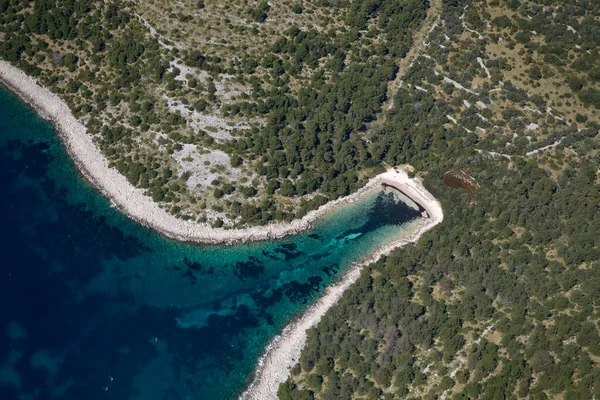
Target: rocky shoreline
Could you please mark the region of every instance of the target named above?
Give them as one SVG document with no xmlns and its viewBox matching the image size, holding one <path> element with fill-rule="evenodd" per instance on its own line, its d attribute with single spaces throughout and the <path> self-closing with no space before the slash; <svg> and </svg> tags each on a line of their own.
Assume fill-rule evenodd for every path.
<svg viewBox="0 0 600 400">
<path fill-rule="evenodd" d="M 231 244 L 281 238 L 288 235 L 292 235 L 310 228 L 315 220 L 340 204 L 353 201 L 382 182 L 383 174 L 374 178 L 358 191 L 349 196 L 332 201 L 309 213 L 302 218 L 289 222 L 237 229 L 214 228 L 207 224 L 178 219 L 162 208 L 140 189 L 134 187 L 115 169 L 109 167 L 108 162 L 102 154 L 83 124 L 75 118 L 67 105 L 56 95 L 46 88 L 40 85 L 37 81 L 6 61 L 0 60 L 0 82 L 33 107 L 44 118 L 48 120 L 55 126 L 69 154 L 81 173 L 121 211 L 139 223 L 173 239 L 189 242 L 211 244 Z"/>
<path fill-rule="evenodd" d="M 309 213 L 302 218 L 286 223 L 275 223 L 264 226 L 235 229 L 214 228 L 206 224 L 181 220 L 164 210 L 140 189 L 134 187 L 116 169 L 111 168 L 83 124 L 76 119 L 66 104 L 57 96 L 39 84 L 36 80 L 5 61 L 0 60 L 0 82 L 33 107 L 44 118 L 48 120 L 55 126 L 69 154 L 81 173 L 122 212 L 139 223 L 173 239 L 189 242 L 212 244 L 229 244 L 281 238 L 310 228 L 315 220 L 341 204 L 351 202 L 383 184 L 397 188 L 404 195 L 424 209 L 423 216 L 416 224 L 411 224 L 404 237 L 379 249 L 366 260 L 354 264 L 346 274 L 336 283 L 327 288 L 323 296 L 300 318 L 288 326 L 271 343 L 258 364 L 255 380 L 241 397 L 245 399 L 275 399 L 278 387 L 289 375 L 289 371 L 298 359 L 306 339 L 306 330 L 316 324 L 329 308 L 337 302 L 344 291 L 358 279 L 363 266 L 371 263 L 394 249 L 416 241 L 425 232 L 443 220 L 443 212 L 440 204 L 423 186 L 420 180 L 408 177 L 409 166 L 392 169 L 373 178 L 363 187 L 351 195 L 332 201 Z"/>
<path fill-rule="evenodd" d="M 347 273 L 336 283 L 328 287 L 321 298 L 314 304 L 298 319 L 290 324 L 276 337 L 272 340 L 258 364 L 254 380 L 240 398 L 244 400 L 258 400 L 277 399 L 277 391 L 280 383 L 284 382 L 289 376 L 291 369 L 298 360 L 307 338 L 306 331 L 317 324 L 321 318 L 341 297 L 344 291 L 359 279 L 363 267 L 376 261 L 382 256 L 388 254 L 395 249 L 417 241 L 421 235 L 438 224 L 443 220 L 443 213 L 441 205 L 424 187 L 419 179 L 410 179 L 404 169 L 393 169 L 375 178 L 380 183 L 397 188 L 424 209 L 423 218 L 409 226 L 404 237 L 380 248 L 366 260 L 352 265 Z"/>
</svg>

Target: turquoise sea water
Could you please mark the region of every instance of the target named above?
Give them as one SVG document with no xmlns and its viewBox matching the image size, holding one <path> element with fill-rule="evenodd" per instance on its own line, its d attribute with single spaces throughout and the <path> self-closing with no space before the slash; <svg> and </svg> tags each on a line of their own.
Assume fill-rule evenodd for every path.
<svg viewBox="0 0 600 400">
<path fill-rule="evenodd" d="M 266 344 L 294 317 L 306 309 L 354 261 L 366 258 L 379 246 L 402 235 L 402 224 L 416 220 L 419 213 L 400 202 L 391 193 L 376 192 L 353 204 L 346 205 L 318 222 L 314 230 L 282 240 L 229 247 L 188 245 L 168 240 L 126 219 L 77 174 L 51 126 L 13 96 L 0 87 L 0 306 L 0 399 L 235 399 L 249 382 Z"/>
</svg>

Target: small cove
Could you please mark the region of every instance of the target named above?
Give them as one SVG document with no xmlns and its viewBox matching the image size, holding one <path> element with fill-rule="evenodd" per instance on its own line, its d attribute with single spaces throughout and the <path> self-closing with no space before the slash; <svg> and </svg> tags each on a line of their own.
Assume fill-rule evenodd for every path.
<svg viewBox="0 0 600 400">
<path fill-rule="evenodd" d="M 0 88 L 0 177 L 2 194 L 1 223 L 3 262 L 1 286 L 0 398 L 73 399 L 87 398 L 136 399 L 235 399 L 250 381 L 257 361 L 269 341 L 295 316 L 304 310 L 354 262 L 367 258 L 379 247 L 402 236 L 403 224 L 414 223 L 421 214 L 397 199 L 391 191 L 372 191 L 353 204 L 345 204 L 318 221 L 312 230 L 285 239 L 232 246 L 195 246 L 168 240 L 124 217 L 78 175 L 49 123 L 38 118 L 30 108 Z"/>
</svg>

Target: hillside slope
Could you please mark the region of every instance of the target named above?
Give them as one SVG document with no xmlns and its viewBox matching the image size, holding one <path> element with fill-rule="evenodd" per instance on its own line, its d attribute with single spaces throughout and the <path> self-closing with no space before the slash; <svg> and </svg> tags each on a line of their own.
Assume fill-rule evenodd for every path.
<svg viewBox="0 0 600 400">
<path fill-rule="evenodd" d="M 280 386 L 279 399 L 413 399 L 517 399 L 591 399 L 600 394 L 599 284 L 600 280 L 600 142 L 598 134 L 597 71 L 599 61 L 600 8 L 594 2 L 558 1 L 494 1 L 445 0 L 440 18 L 405 76 L 386 119 L 377 129 L 393 143 L 380 142 L 382 154 L 428 171 L 426 183 L 442 201 L 447 218 L 413 246 L 402 249 L 372 265 L 308 335 L 308 342 L 289 380 Z"/>
</svg>

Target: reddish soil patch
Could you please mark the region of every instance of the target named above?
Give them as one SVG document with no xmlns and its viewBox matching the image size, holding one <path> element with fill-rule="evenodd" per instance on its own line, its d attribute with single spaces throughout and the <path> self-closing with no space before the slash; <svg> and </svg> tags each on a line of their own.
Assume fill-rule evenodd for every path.
<svg viewBox="0 0 600 400">
<path fill-rule="evenodd" d="M 479 184 L 475 180 L 475 179 L 462 170 L 452 170 L 445 173 L 443 179 L 444 184 L 448 187 L 455 188 L 461 188 L 468 192 L 474 199 L 478 188 L 479 188 Z"/>
</svg>

